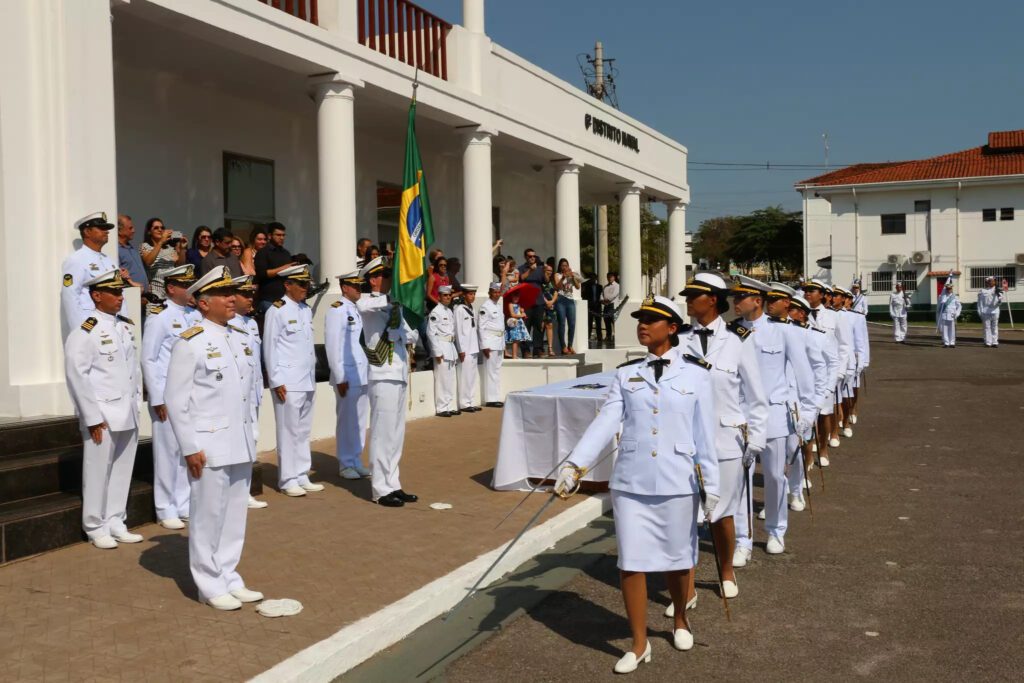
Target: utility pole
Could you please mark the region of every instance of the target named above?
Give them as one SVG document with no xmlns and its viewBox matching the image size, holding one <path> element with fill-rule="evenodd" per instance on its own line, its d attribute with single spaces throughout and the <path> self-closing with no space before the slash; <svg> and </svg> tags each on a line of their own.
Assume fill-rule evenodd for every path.
<svg viewBox="0 0 1024 683">
<path fill-rule="evenodd" d="M 595 44 L 594 68 L 595 70 L 594 95 L 598 100 L 604 100 L 604 71 L 603 48 L 602 42 L 598 41 Z"/>
</svg>

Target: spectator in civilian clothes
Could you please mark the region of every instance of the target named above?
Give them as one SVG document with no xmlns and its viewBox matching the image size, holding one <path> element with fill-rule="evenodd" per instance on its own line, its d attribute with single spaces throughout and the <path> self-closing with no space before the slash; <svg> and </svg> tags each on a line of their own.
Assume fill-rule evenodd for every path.
<svg viewBox="0 0 1024 683">
<path fill-rule="evenodd" d="M 554 283 L 559 295 L 557 299 L 555 310 L 557 317 L 556 321 L 559 343 L 563 354 L 575 354 L 573 346 L 575 338 L 576 316 L 575 295 L 574 290 L 580 289 L 581 279 L 571 268 L 567 259 L 563 258 L 558 261 L 557 268 L 554 277 Z"/>
<path fill-rule="evenodd" d="M 190 248 L 186 251 L 186 261 L 192 264 L 197 272 L 199 272 L 202 261 L 212 248 L 212 231 L 206 225 L 199 225 L 194 232 Z"/>
<path fill-rule="evenodd" d="M 457 257 L 452 257 L 448 259 L 448 278 L 454 292 L 457 292 L 461 290 L 461 283 L 457 276 L 461 270 L 461 260 Z"/>
<path fill-rule="evenodd" d="M 555 285 L 552 265 L 544 264 L 543 269 L 543 279 L 541 285 L 541 290 L 543 307 L 543 330 L 547 340 L 548 356 L 555 357 L 554 336 L 553 330 L 557 318 L 556 309 L 557 302 L 561 297 Z M 535 355 L 540 356 L 540 352 L 535 350 Z"/>
<path fill-rule="evenodd" d="M 269 243 L 257 253 L 254 261 L 257 282 L 259 286 L 259 311 L 261 315 L 277 300 L 285 295 L 283 279 L 277 277 L 280 271 L 298 264 L 287 249 L 283 247 L 286 234 L 286 229 L 284 225 L 275 221 L 267 225 L 269 233 Z"/>
<path fill-rule="evenodd" d="M 224 265 L 228 270 L 232 278 L 242 276 L 243 274 L 239 257 L 232 252 L 232 245 L 235 239 L 234 235 L 226 228 L 220 227 L 213 234 L 213 247 L 203 260 L 199 269 L 199 278 L 217 266 Z"/>
<path fill-rule="evenodd" d="M 258 251 L 265 247 L 268 241 L 266 230 L 258 226 L 252 229 L 249 236 L 248 246 L 244 250 L 240 258 L 242 268 L 244 275 L 251 275 L 255 276 L 255 256 Z"/>
<path fill-rule="evenodd" d="M 539 356 L 543 347 L 543 338 L 544 334 L 543 321 L 545 307 L 543 298 L 539 296 L 532 307 L 526 310 L 526 324 L 532 338 L 532 353 L 528 346 L 524 344 L 524 357 L 530 357 L 533 353 Z M 543 281 L 544 270 L 543 265 L 534 249 L 527 248 L 524 252 L 525 263 L 518 268 L 519 278 L 520 283 L 526 282 L 540 288 Z"/>
<path fill-rule="evenodd" d="M 438 291 L 439 286 L 451 284 L 447 274 L 448 264 L 448 260 L 441 256 L 434 263 L 434 271 L 428 276 L 427 289 L 427 307 L 431 309 L 440 302 Z"/>
<path fill-rule="evenodd" d="M 372 259 L 366 258 L 366 250 L 372 245 L 372 241 L 368 238 L 362 237 L 357 240 L 357 266 L 361 268 Z"/>
<path fill-rule="evenodd" d="M 170 230 L 165 228 L 162 220 L 155 217 L 147 221 L 144 240 L 139 247 L 140 256 L 145 266 L 151 292 L 162 299 L 166 298 L 166 293 L 164 287 L 163 272 L 178 265 L 183 265 L 185 261 L 185 255 L 184 238 L 180 237 L 176 240 L 172 239 L 175 234 Z"/>
<path fill-rule="evenodd" d="M 610 271 L 607 275 L 608 282 L 603 289 L 602 297 L 603 315 L 607 340 L 614 345 L 614 315 L 615 309 L 619 302 L 620 294 L 620 286 L 617 281 L 617 273 Z"/>
<path fill-rule="evenodd" d="M 118 216 L 117 224 L 119 248 L 119 263 L 122 269 L 128 272 L 128 281 L 133 286 L 139 287 L 145 293 L 148 289 L 148 279 L 145 267 L 137 249 L 130 243 L 134 236 L 135 230 L 131 217 L 123 214 Z"/>
<path fill-rule="evenodd" d="M 365 262 L 368 263 L 373 260 L 381 256 L 381 251 L 379 247 L 375 244 L 371 244 L 366 248 L 365 255 Z"/>
</svg>

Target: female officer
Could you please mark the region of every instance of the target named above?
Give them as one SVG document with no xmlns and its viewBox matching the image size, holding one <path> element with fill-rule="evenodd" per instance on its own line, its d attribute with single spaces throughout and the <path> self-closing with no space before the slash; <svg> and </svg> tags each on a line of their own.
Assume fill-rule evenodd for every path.
<svg viewBox="0 0 1024 683">
<path fill-rule="evenodd" d="M 672 301 L 663 297 L 648 297 L 632 315 L 638 319 L 637 334 L 639 342 L 648 348 L 647 356 L 620 368 L 611 384 L 605 404 L 574 450 L 572 460 L 559 472 L 555 491 L 572 490 L 583 469 L 590 467 L 622 427 L 617 458 L 609 484 L 614 509 L 621 583 L 634 646 L 614 665 L 617 673 L 629 673 L 651 658 L 651 647 L 646 634 L 647 596 L 645 572 L 663 571 L 675 609 L 674 646 L 681 650 L 690 650 L 694 643 L 683 608 L 689 571 L 697 562 L 696 521 L 700 475 L 706 492 L 705 513 L 710 518 L 718 499 L 718 463 L 715 449 L 710 364 L 674 348 L 684 327 L 680 311 Z"/>
</svg>

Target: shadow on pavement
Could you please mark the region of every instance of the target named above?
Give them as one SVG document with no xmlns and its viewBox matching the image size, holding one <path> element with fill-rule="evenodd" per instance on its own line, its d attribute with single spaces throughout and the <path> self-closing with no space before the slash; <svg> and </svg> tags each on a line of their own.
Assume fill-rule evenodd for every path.
<svg viewBox="0 0 1024 683">
<path fill-rule="evenodd" d="M 184 532 L 180 534 L 168 533 L 146 539 L 156 544 L 142 552 L 139 558 L 139 566 L 156 575 L 174 580 L 178 588 L 184 596 L 194 600 L 198 600 L 198 594 L 190 573 L 188 557 L 188 539 Z"/>
</svg>

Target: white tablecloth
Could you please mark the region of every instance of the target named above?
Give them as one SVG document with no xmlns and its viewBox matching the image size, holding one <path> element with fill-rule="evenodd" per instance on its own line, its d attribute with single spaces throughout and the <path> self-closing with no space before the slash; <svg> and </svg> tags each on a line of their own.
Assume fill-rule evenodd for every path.
<svg viewBox="0 0 1024 683">
<path fill-rule="evenodd" d="M 509 393 L 506 397 L 500 434 L 498 453 L 491 486 L 497 490 L 523 490 L 530 489 L 529 478 L 539 479 L 548 475 L 558 462 L 572 450 L 599 411 L 607 396 L 607 390 L 615 376 L 611 371 L 554 383 L 523 391 Z M 605 482 L 610 479 L 614 457 L 607 458 L 583 478 L 587 481 Z M 615 449 L 614 437 L 605 447 L 598 459 Z"/>
</svg>

